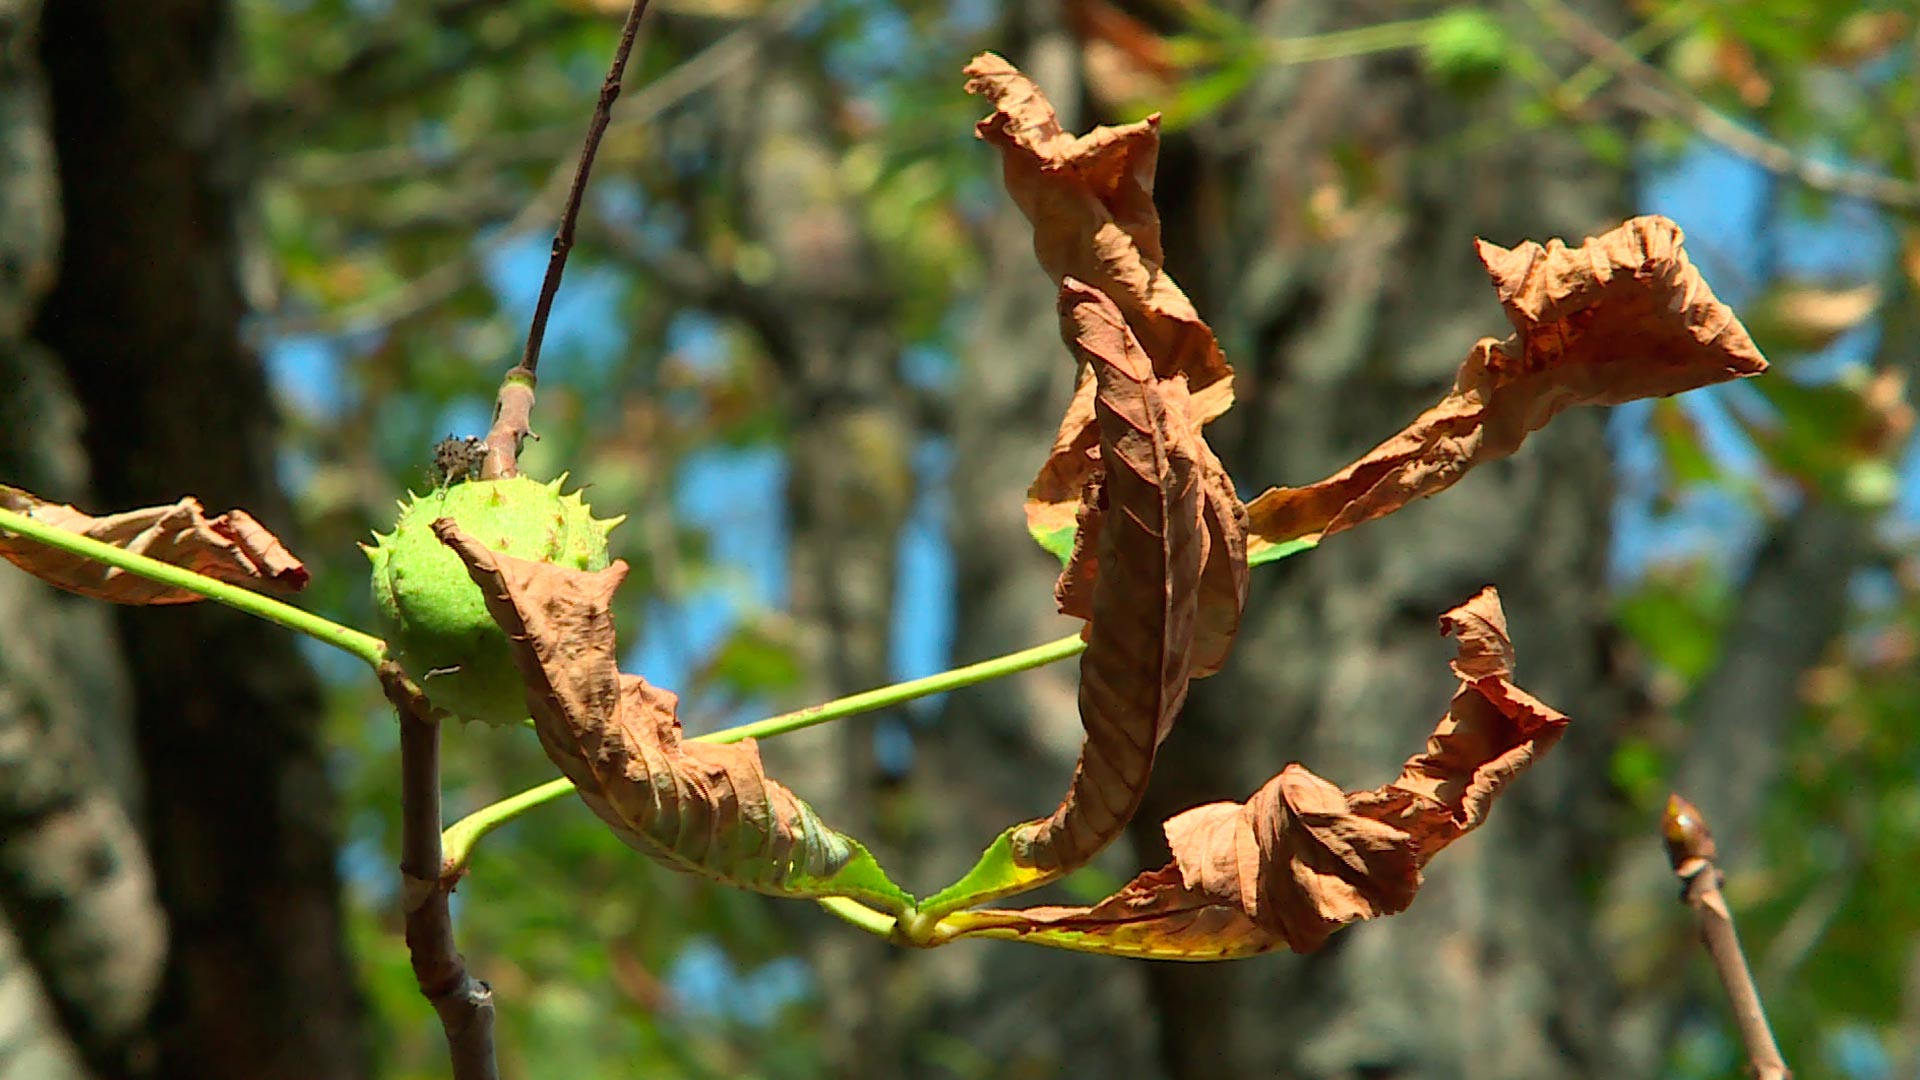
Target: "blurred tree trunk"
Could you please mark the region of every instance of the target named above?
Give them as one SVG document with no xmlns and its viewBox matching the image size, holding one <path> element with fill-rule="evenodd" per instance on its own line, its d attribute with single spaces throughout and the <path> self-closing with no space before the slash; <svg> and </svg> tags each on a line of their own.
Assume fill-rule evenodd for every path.
<svg viewBox="0 0 1920 1080">
<path fill-rule="evenodd" d="M 24 1080 L 122 1074 L 148 1054 L 147 1016 L 158 988 L 165 929 L 143 846 L 132 821 L 140 803 L 125 669 L 107 607 L 56 591 L 7 568 L 0 575 L 0 739 L 0 1022 L 0 1078 Z M 0 481 L 65 498 L 81 498 L 87 482 L 78 406 L 55 357 L 28 335 L 31 318 L 53 281 L 61 221 L 44 77 L 36 58 L 39 0 L 0 1 L 0 389 Z"/>
<path fill-rule="evenodd" d="M 58 268 L 30 334 L 47 351 L 27 353 L 28 365 L 64 364 L 64 381 L 84 412 L 81 442 L 93 478 L 89 504 L 117 508 L 168 501 L 190 492 L 216 510 L 243 505 L 284 536 L 290 513 L 274 482 L 274 417 L 258 359 L 242 347 L 234 217 L 244 193 L 245 163 L 230 105 L 235 99 L 227 4 L 209 0 L 131 6 L 99 0 L 66 0 L 43 11 L 38 58 L 45 71 L 60 213 L 35 220 L 60 222 L 62 241 L 42 254 L 43 269 Z M 344 949 L 334 859 L 333 806 L 320 747 L 317 685 L 289 636 L 222 608 L 206 607 L 118 611 L 118 629 L 131 681 L 131 726 L 86 740 L 108 777 L 117 754 L 129 779 L 110 782 L 143 824 L 154 890 L 166 916 L 165 968 L 157 1004 L 141 1013 L 148 1048 L 115 1062 L 87 1053 L 101 1073 L 194 1077 L 351 1077 L 366 1072 L 357 998 Z M 24 949 L 50 986 L 92 957 L 60 956 L 49 969 L 27 935 Z M 61 1019 L 87 1052 L 91 1020 L 62 1002 Z M 50 441 L 63 435 L 61 412 L 34 417 Z M 48 495 L 78 498 L 71 476 L 50 478 Z M 63 375 L 45 367 L 38 382 L 59 394 Z M 105 658 L 111 639 L 103 623 L 92 648 Z"/>
<path fill-rule="evenodd" d="M 1236 653 L 1224 674 L 1196 685 L 1135 828 L 1138 866 L 1165 862 L 1159 821 L 1200 801 L 1241 798 L 1293 759 L 1350 788 L 1383 783 L 1423 742 L 1454 686 L 1434 619 L 1487 582 L 1500 586 L 1515 635 L 1523 683 L 1577 718 L 1560 750 L 1506 797 L 1488 828 L 1438 861 L 1410 913 L 1338 934 L 1323 952 L 1218 965 L 1103 965 L 1080 971 L 1069 957 L 1049 958 L 1063 979 L 1010 975 L 993 955 L 933 1015 L 1043 1017 L 1105 1033 L 1090 1044 L 1069 1042 L 1073 1072 L 1084 1072 L 1080 1050 L 1120 1060 L 1117 1075 L 1143 1075 L 1137 1041 L 1153 1037 L 1165 1076 L 1514 1077 L 1611 1075 L 1609 968 L 1591 942 L 1592 902 L 1582 884 L 1600 869 L 1608 823 L 1605 760 L 1620 693 L 1608 685 L 1605 577 L 1610 462 L 1598 412 L 1564 415 L 1514 460 L 1482 469 L 1442 497 L 1342 536 L 1296 561 L 1258 572 Z M 1224 111 L 1167 141 L 1157 182 L 1171 270 L 1219 332 L 1238 371 L 1239 403 L 1211 436 L 1244 490 L 1317 479 L 1368 449 L 1441 395 L 1474 339 L 1507 330 L 1471 241 L 1583 236 L 1615 224 L 1628 209 L 1626 171 L 1590 160 L 1571 131 L 1511 130 L 1513 101 L 1503 93 L 1463 100 L 1434 85 L 1411 52 L 1268 70 Z M 1051 290 L 996 262 L 996 282 L 1033 293 L 1025 318 L 988 318 L 970 370 L 967 420 L 956 433 L 960 607 L 959 642 L 981 654 L 1044 639 L 1050 566 L 1020 551 L 1016 506 L 1065 399 L 1067 361 L 1053 339 Z M 991 822 L 1035 814 L 1064 783 L 1078 742 L 1067 688 L 1047 678 L 955 697 L 943 737 L 961 746 L 999 739 L 991 787 L 973 787 Z M 1392 17 L 1384 8 L 1299 2 L 1232 5 L 1275 39 L 1340 29 Z M 1005 356 L 1058 355 L 1061 372 L 1039 408 L 1042 375 L 1008 371 Z M 1126 1008 L 1128 981 L 1143 981 L 1154 1005 L 1151 1028 Z M 1035 70 L 1050 93 L 1071 96 L 1055 70 Z M 1012 58 L 1037 69 L 1045 48 Z"/>
</svg>

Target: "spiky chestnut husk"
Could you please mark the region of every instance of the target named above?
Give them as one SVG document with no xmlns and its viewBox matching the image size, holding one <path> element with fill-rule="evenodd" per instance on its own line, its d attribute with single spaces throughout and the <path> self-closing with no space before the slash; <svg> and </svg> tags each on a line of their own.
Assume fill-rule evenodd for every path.
<svg viewBox="0 0 1920 1080">
<path fill-rule="evenodd" d="M 592 571 L 605 568 L 609 563 L 607 535 L 623 518 L 596 520 L 579 493 L 561 495 L 563 476 L 548 484 L 525 478 L 458 483 L 402 502 L 394 529 L 365 550 L 373 565 L 372 585 L 382 623 L 399 661 L 419 679 L 433 703 L 461 717 L 501 725 L 518 724 L 528 715 L 522 681 L 512 661 L 505 635 L 488 615 L 482 595 L 458 557 L 431 532 L 432 521 L 447 516 L 487 548 L 516 557 Z"/>
</svg>

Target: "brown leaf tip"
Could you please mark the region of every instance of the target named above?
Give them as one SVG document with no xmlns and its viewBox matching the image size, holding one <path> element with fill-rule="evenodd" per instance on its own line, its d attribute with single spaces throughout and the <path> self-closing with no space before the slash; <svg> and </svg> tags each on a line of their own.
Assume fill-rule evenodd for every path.
<svg viewBox="0 0 1920 1080">
<path fill-rule="evenodd" d="M 1697 807 L 1676 793 L 1672 793 L 1667 802 L 1662 821 L 1662 833 L 1670 862 L 1677 873 L 1689 873 L 1689 863 L 1712 862 L 1717 856 L 1716 846 L 1709 829 Z"/>
<path fill-rule="evenodd" d="M 995 114 L 984 119 L 976 126 L 976 135 L 983 138 L 995 123 L 1007 123 L 1017 130 L 1032 130 L 1042 142 L 1068 137 L 1057 121 L 1051 105 L 1038 87 L 1012 64 L 995 53 L 984 52 L 974 57 L 962 71 L 967 77 L 965 92 L 987 98 L 995 107 Z"/>
<path fill-rule="evenodd" d="M 1496 590 L 1491 586 L 1485 586 L 1470 599 L 1440 617 L 1441 635 L 1457 637 L 1459 644 L 1458 654 L 1451 664 L 1458 677 L 1469 682 L 1490 678 L 1505 678 L 1511 675 L 1515 661 L 1514 649 L 1508 632 L 1506 618 Z"/>
<path fill-rule="evenodd" d="M 1697 371 L 1714 362 L 1723 369 L 1717 380 L 1762 374 L 1769 366 L 1732 310 L 1718 300 L 1683 249 L 1684 233 L 1674 221 L 1659 215 L 1643 215 L 1573 248 L 1556 238 L 1543 245 L 1529 240 L 1510 250 L 1480 239 L 1475 249 L 1522 340 L 1544 334 L 1551 340 L 1572 333 L 1582 310 L 1607 308 L 1612 326 L 1596 328 L 1614 349 L 1629 342 L 1674 352 L 1645 362 L 1661 365 L 1691 364 Z M 1670 393 L 1705 383 L 1693 377 L 1659 392 Z M 1575 344 L 1570 339 L 1546 346 L 1554 354 Z M 1692 348 L 1713 352 L 1689 356 L 1680 342 L 1690 339 Z"/>
<path fill-rule="evenodd" d="M 493 567 L 492 553 L 462 530 L 455 519 L 447 516 L 433 520 L 430 527 L 435 536 L 443 543 L 462 556 L 464 561 L 490 571 Z"/>
<path fill-rule="evenodd" d="M 1019 75 L 1018 68 L 996 53 L 989 51 L 983 51 L 972 58 L 962 71 L 970 79 L 988 79 Z"/>
</svg>

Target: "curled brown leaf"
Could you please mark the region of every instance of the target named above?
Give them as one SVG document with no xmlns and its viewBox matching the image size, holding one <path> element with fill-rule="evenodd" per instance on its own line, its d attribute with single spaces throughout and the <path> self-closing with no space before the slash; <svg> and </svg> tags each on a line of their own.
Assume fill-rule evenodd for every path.
<svg viewBox="0 0 1920 1080">
<path fill-rule="evenodd" d="M 1195 633 L 1193 678 L 1203 678 L 1217 673 L 1224 665 L 1235 640 L 1246 601 L 1249 578 L 1248 555 L 1249 514 L 1223 464 L 1205 442 L 1196 417 L 1194 436 L 1203 493 L 1203 514 L 1206 540 L 1198 602 L 1198 621 Z"/>
<path fill-rule="evenodd" d="M 1079 866 L 1121 833 L 1143 796 L 1156 749 L 1171 727 L 1189 687 L 1205 535 L 1197 433 L 1183 377 L 1160 378 L 1115 304 L 1101 292 L 1069 278 L 1059 294 L 1061 314 L 1097 382 L 1093 408 L 1099 441 L 1098 466 L 1075 552 L 1061 583 L 1062 607 L 1090 618 L 1087 650 L 1082 659 L 1079 702 L 1086 738 L 1070 790 L 1052 816 L 1015 829 L 1014 856 L 1022 865 L 1051 872 Z"/>
<path fill-rule="evenodd" d="M 1045 515 L 1074 514 L 1075 545 L 1055 589 L 1061 613 L 1091 620 L 1091 596 L 1098 577 L 1097 529 L 1105 518 L 1098 427 L 1092 422 L 1079 426 L 1077 416 L 1094 417 L 1097 367 L 1127 357 L 1145 353 L 1112 298 L 1074 278 L 1064 280 L 1058 297 L 1062 336 L 1087 373 L 1060 432 L 1067 443 L 1056 445 L 1036 484 L 1048 486 L 1076 481 L 1082 486 L 1069 498 L 1049 498 L 1040 504 Z M 1223 465 L 1204 440 L 1201 418 L 1185 412 L 1192 436 L 1182 441 L 1193 460 L 1201 491 L 1202 561 L 1191 677 L 1199 678 L 1218 673 L 1231 649 L 1245 604 L 1247 585 L 1247 514 Z M 1072 478 L 1060 466 L 1065 461 L 1083 462 L 1084 475 Z M 1166 383 L 1186 381 L 1177 375 Z"/>
<path fill-rule="evenodd" d="M 1158 152 L 1158 116 L 1119 127 L 1098 127 L 1081 137 L 1066 133 L 1041 89 L 1004 59 L 984 52 L 967 65 L 967 91 L 987 98 L 995 111 L 976 125 L 977 135 L 1000 150 L 1006 189 L 1033 227 L 1036 256 L 1057 285 L 1074 278 L 1107 295 L 1117 305 L 1159 377 L 1185 376 L 1195 412 L 1204 423 L 1224 413 L 1233 402 L 1232 372 L 1214 335 L 1171 276 L 1165 273 L 1160 221 L 1151 196 Z M 1028 494 L 1029 526 L 1039 536 L 1059 531 L 1073 522 L 1081 489 L 1091 468 L 1084 452 L 1092 446 L 1091 375 L 1083 375 L 1075 401 L 1062 424 L 1053 453 Z"/>
<path fill-rule="evenodd" d="M 1762 372 L 1768 365 L 1733 312 L 1715 296 L 1682 250 L 1683 232 L 1667 218 L 1646 215 L 1572 249 L 1556 239 L 1544 247 L 1529 241 L 1510 251 L 1482 241 L 1477 249 L 1516 333 L 1505 341 L 1482 340 L 1460 368 L 1452 392 L 1399 433 L 1335 475 L 1305 487 L 1269 489 L 1248 505 L 1253 536 L 1270 543 L 1332 535 L 1445 489 L 1477 465 L 1509 455 L 1560 411 L 1572 405 L 1606 405 L 1670 394 Z"/>
<path fill-rule="evenodd" d="M 724 745 L 684 741 L 674 694 L 618 671 L 610 599 L 628 570 L 621 560 L 601 572 L 588 572 L 492 553 L 445 519 L 434 523 L 435 533 L 459 554 L 482 591 L 490 613 L 508 634 L 540 740 L 549 757 L 575 785 L 584 802 L 627 844 L 669 866 L 771 894 L 802 897 L 847 896 L 896 912 L 909 903 L 858 842 L 829 828 L 789 789 L 766 775 L 754 740 Z"/>
<path fill-rule="evenodd" d="M 1344 792 L 1296 763 L 1288 766 L 1244 803 L 1213 803 L 1174 816 L 1164 827 L 1175 860 L 1166 867 L 1142 874 L 1114 895 L 1091 907 L 1053 907 L 956 913 L 946 921 L 953 934 L 1024 939 L 1057 947 L 1167 959 L 1221 959 L 1281 949 L 1312 951 L 1340 926 L 1403 911 L 1418 891 L 1422 869 L 1439 851 L 1484 822 L 1497 796 L 1558 740 L 1569 720 L 1511 683 L 1512 651 L 1496 594 L 1488 588 L 1442 618 L 1443 631 L 1460 637 L 1454 668 L 1462 683 L 1424 750 L 1408 760 L 1394 782 L 1368 791 Z"/>
<path fill-rule="evenodd" d="M 237 509 L 209 519 L 197 500 L 187 496 L 175 504 L 95 517 L 67 505 L 51 503 L 21 489 L 0 484 L 0 507 L 50 525 L 222 581 L 284 592 L 298 592 L 309 582 L 308 570 L 281 542 L 247 513 Z M 0 557 L 59 588 L 97 599 L 132 605 L 165 605 L 198 602 L 199 594 L 146 579 L 83 557 L 65 553 L 0 529 Z"/>
</svg>

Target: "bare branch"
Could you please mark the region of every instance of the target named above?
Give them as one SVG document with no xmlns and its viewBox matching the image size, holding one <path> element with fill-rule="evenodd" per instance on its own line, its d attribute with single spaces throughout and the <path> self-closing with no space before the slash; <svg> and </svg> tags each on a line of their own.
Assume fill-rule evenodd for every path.
<svg viewBox="0 0 1920 1080">
<path fill-rule="evenodd" d="M 493 1039 L 494 1008 L 491 989 L 468 972 L 454 940 L 449 901 L 455 878 L 446 873 L 441 848 L 441 804 L 438 718 L 420 688 L 393 661 L 386 661 L 377 671 L 384 691 L 398 712 L 401 732 L 402 799 L 401 865 L 406 940 L 418 986 L 439 1015 L 447 1041 L 455 1080 L 498 1080 Z"/>
<path fill-rule="evenodd" d="M 1849 167 L 1837 166 L 1806 157 L 1783 144 L 1753 131 L 1708 106 L 1664 73 L 1641 58 L 1557 0 L 1534 0 L 1534 6 L 1543 19 L 1570 43 L 1614 72 L 1623 80 L 1623 103 L 1643 115 L 1676 121 L 1691 128 L 1698 135 L 1756 163 L 1768 171 L 1820 192 L 1863 199 L 1890 209 L 1910 212 L 1920 210 L 1920 185 Z"/>
<path fill-rule="evenodd" d="M 1731 913 L 1720 890 L 1721 874 L 1714 862 L 1717 852 L 1710 832 L 1696 807 L 1675 793 L 1669 799 L 1663 821 L 1663 836 L 1674 872 L 1684 885 L 1683 899 L 1696 913 L 1704 942 L 1729 1001 L 1754 1074 L 1759 1080 L 1790 1080 L 1791 1075 L 1775 1041 L 1735 929 Z"/>
<path fill-rule="evenodd" d="M 613 60 L 600 92 L 552 245 L 549 262 L 535 308 L 523 357 L 517 366 L 530 380 L 536 375 L 540 351 L 548 319 L 573 243 L 580 208 L 595 156 L 611 119 L 612 108 L 620 93 L 625 70 L 648 0 L 633 0 L 619 39 Z"/>
</svg>

